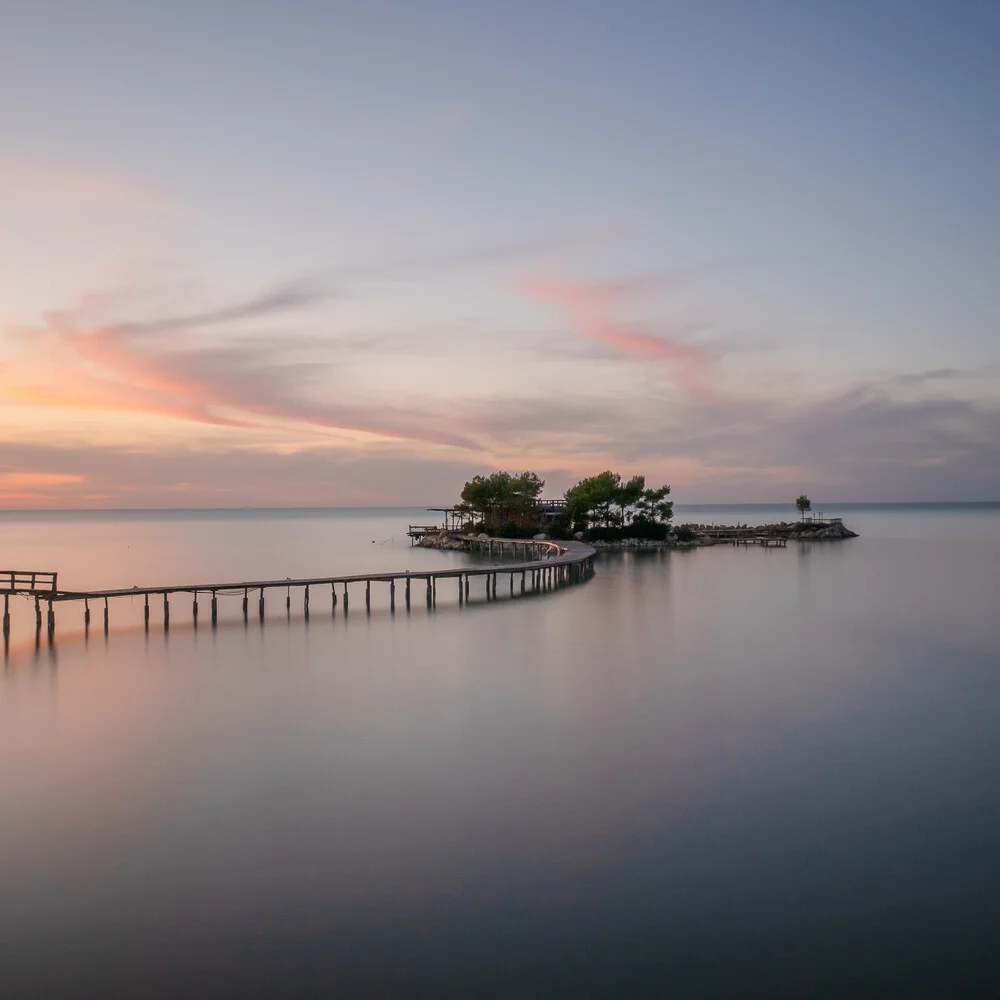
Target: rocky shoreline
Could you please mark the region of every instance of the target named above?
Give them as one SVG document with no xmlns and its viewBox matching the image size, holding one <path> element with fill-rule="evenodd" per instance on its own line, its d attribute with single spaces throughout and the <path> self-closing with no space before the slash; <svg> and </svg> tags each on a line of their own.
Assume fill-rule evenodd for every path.
<svg viewBox="0 0 1000 1000">
<path fill-rule="evenodd" d="M 858 537 L 857 533 L 849 529 L 839 520 L 827 521 L 805 521 L 783 522 L 755 526 L 745 525 L 722 525 L 686 524 L 673 527 L 665 540 L 656 540 L 629 538 L 609 541 L 588 539 L 587 544 L 598 550 L 644 550 L 689 549 L 729 543 L 745 536 L 774 538 L 792 541 L 830 541 Z M 468 551 L 473 537 L 443 531 L 436 534 L 426 534 L 417 542 L 418 546 L 443 550 Z M 582 532 L 574 536 L 578 540 L 585 540 Z M 549 537 L 540 533 L 536 538 L 543 539 Z"/>
</svg>

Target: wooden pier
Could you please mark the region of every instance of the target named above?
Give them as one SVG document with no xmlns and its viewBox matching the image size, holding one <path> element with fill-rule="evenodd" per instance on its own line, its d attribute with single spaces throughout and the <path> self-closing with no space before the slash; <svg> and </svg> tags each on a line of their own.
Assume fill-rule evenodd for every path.
<svg viewBox="0 0 1000 1000">
<path fill-rule="evenodd" d="M 575 541 L 561 545 L 550 541 L 479 538 L 469 540 L 472 551 L 502 560 L 488 564 L 472 564 L 455 569 L 402 571 L 322 577 L 76 591 L 58 590 L 56 573 L 0 571 L 0 592 L 4 596 L 3 637 L 6 649 L 10 635 L 9 601 L 13 595 L 34 600 L 36 636 L 43 630 L 43 604 L 50 643 L 55 633 L 55 606 L 71 602 L 82 603 L 85 631 L 90 631 L 92 605 L 103 612 L 103 632 L 109 632 L 111 602 L 120 598 L 142 599 L 144 627 L 148 630 L 152 613 L 161 604 L 162 626 L 169 631 L 173 598 L 190 595 L 192 621 L 197 626 L 204 601 L 213 628 L 218 625 L 220 597 L 239 597 L 243 623 L 248 623 L 251 613 L 251 595 L 256 599 L 255 616 L 264 624 L 268 597 L 283 596 L 286 613 L 291 614 L 293 590 L 301 596 L 302 613 L 307 621 L 323 594 L 330 614 L 336 615 L 339 601 L 344 615 L 349 613 L 351 593 L 363 592 L 366 613 L 371 613 L 373 584 L 384 586 L 390 613 L 396 612 L 397 589 L 402 589 L 402 600 L 408 613 L 422 588 L 427 610 L 435 608 L 438 584 L 450 580 L 457 585 L 458 605 L 469 602 L 471 579 L 485 578 L 485 595 L 487 602 L 498 598 L 498 577 L 508 577 L 508 596 L 544 592 L 582 582 L 593 576 L 594 548 Z"/>
<path fill-rule="evenodd" d="M 764 547 L 787 547 L 787 537 L 782 535 L 763 533 L 758 529 L 752 528 L 710 528 L 701 530 L 699 533 L 705 537 L 713 539 L 718 542 L 725 542 L 735 545 L 758 545 Z"/>
</svg>

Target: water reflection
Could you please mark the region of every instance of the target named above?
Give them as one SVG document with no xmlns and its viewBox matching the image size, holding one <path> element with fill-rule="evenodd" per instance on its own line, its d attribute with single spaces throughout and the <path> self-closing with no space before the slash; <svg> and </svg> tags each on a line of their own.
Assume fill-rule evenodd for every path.
<svg viewBox="0 0 1000 1000">
<path fill-rule="evenodd" d="M 528 600 L 487 602 L 484 586 L 469 603 L 439 588 L 437 613 L 429 615 L 418 587 L 413 613 L 392 615 L 381 602 L 344 611 L 314 597 L 309 618 L 275 599 L 263 626 L 242 616 L 242 592 L 229 597 L 216 629 L 194 628 L 189 610 L 147 633 L 138 601 L 100 644 L 62 621 L 52 646 L 19 639 L 0 678 L 0 885 L 0 959 L 11 995 L 135 994 L 372 995 L 407 993 L 482 995 L 974 995 L 972 974 L 994 966 L 1000 886 L 995 608 L 998 544 L 885 538 L 844 546 L 769 551 L 720 547 L 687 553 L 629 553 L 602 557 L 591 582 Z M 181 521 L 171 543 L 186 575 L 213 543 Z"/>
</svg>

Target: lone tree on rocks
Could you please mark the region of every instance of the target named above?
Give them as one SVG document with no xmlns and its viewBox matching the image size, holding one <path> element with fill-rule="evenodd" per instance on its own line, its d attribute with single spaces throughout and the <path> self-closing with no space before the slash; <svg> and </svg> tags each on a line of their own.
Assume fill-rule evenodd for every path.
<svg viewBox="0 0 1000 1000">
<path fill-rule="evenodd" d="M 811 508 L 811 500 L 807 495 L 802 494 L 795 500 L 795 504 L 804 520 L 806 512 L 808 512 Z"/>
</svg>

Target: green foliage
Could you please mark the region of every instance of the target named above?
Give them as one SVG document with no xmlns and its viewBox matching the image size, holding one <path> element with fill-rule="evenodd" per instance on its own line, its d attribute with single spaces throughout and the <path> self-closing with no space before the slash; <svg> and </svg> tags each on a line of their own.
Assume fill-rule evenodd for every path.
<svg viewBox="0 0 1000 1000">
<path fill-rule="evenodd" d="M 620 475 L 607 470 L 597 475 L 585 478 L 565 493 L 567 513 L 574 522 L 581 521 L 587 522 L 596 521 L 610 527 L 617 492 L 621 485 Z"/>
<path fill-rule="evenodd" d="M 636 539 L 662 541 L 666 539 L 670 530 L 670 524 L 637 519 L 624 526 L 596 526 L 588 529 L 583 533 L 586 541 L 617 541 L 625 539 Z"/>
<path fill-rule="evenodd" d="M 635 522 L 658 524 L 669 521 L 672 516 L 672 503 L 666 499 L 670 492 L 670 486 L 647 490 L 644 476 L 636 475 L 623 484 L 620 474 L 607 470 L 597 475 L 583 479 L 566 493 L 567 517 L 570 521 L 610 528 L 625 528 Z"/>
<path fill-rule="evenodd" d="M 678 541 L 683 542 L 693 542 L 696 536 L 694 531 L 688 524 L 675 526 L 675 535 Z"/>
<path fill-rule="evenodd" d="M 501 523 L 510 523 L 521 526 L 525 520 L 533 519 L 537 500 L 545 484 L 534 472 L 525 472 L 515 475 L 502 470 L 489 476 L 478 475 L 464 485 L 461 496 L 464 505 L 473 512 L 481 515 L 484 523 L 494 528 Z"/>
<path fill-rule="evenodd" d="M 531 538 L 537 533 L 538 525 L 521 526 L 513 522 L 506 522 L 495 529 L 495 533 L 496 537 L 512 539 L 526 539 Z"/>
<path fill-rule="evenodd" d="M 807 495 L 803 494 L 795 499 L 795 504 L 803 518 L 805 517 L 805 513 L 811 509 L 811 503 L 810 499 Z"/>
</svg>

